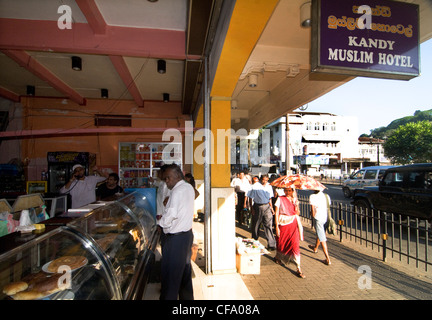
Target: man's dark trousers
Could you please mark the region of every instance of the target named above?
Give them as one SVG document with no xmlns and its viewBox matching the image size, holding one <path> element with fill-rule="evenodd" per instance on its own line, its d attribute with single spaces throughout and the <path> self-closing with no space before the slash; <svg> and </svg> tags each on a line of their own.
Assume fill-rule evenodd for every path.
<svg viewBox="0 0 432 320">
<path fill-rule="evenodd" d="M 161 278 L 161 291 L 160 300 L 193 300 L 192 270 L 191 261 L 191 250 L 193 242 L 193 233 L 191 229 L 190 231 L 173 234 L 166 234 L 165 240 L 162 249 Z"/>
<path fill-rule="evenodd" d="M 259 229 L 262 222 L 266 238 L 268 243 L 267 246 L 271 248 L 276 248 L 276 241 L 273 232 L 273 217 L 271 209 L 269 203 L 263 204 L 258 204 L 254 203 L 253 207 L 252 224 L 252 238 L 258 241 L 259 235 Z"/>
</svg>

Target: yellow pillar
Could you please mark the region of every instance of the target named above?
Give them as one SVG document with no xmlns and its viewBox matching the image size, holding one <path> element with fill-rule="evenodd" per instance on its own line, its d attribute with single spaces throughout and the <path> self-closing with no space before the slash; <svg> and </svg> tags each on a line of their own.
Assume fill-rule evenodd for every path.
<svg viewBox="0 0 432 320">
<path fill-rule="evenodd" d="M 211 93 L 211 128 L 215 141 L 215 146 L 221 147 L 222 141 L 218 140 L 217 130 L 229 130 L 231 127 L 231 97 L 241 74 L 247 61 L 276 5 L 279 0 L 237 0 L 235 6 L 216 72 Z M 227 146 L 225 157 L 229 156 L 224 164 L 219 163 L 213 164 L 211 168 L 212 181 L 211 183 L 212 187 L 228 187 L 230 182 L 230 163 L 229 158 L 230 152 L 229 143 L 225 142 Z M 218 158 L 216 155 L 213 158 L 216 163 Z"/>
<path fill-rule="evenodd" d="M 229 187 L 230 183 L 230 140 L 231 118 L 231 104 L 230 100 L 212 100 L 211 105 L 211 114 L 210 118 L 212 135 L 213 136 L 212 157 L 213 164 L 211 166 L 211 188 L 225 187 Z"/>
<path fill-rule="evenodd" d="M 226 133 L 231 129 L 231 96 L 247 61 L 274 9 L 279 0 L 237 0 L 233 12 L 216 71 L 210 96 L 211 109 L 210 114 L 210 123 L 213 140 L 211 154 L 211 207 L 210 211 L 211 237 L 211 255 L 212 273 L 236 272 L 235 248 L 235 201 L 234 192 L 230 185 L 230 135 Z M 200 119 L 196 121 L 196 126 L 203 123 L 202 113 L 200 113 Z M 196 176 L 204 178 L 197 171 Z"/>
<path fill-rule="evenodd" d="M 235 6 L 216 72 L 211 94 L 212 97 L 226 97 L 231 98 L 233 92 L 246 63 L 261 34 L 279 0 L 237 0 Z"/>
</svg>

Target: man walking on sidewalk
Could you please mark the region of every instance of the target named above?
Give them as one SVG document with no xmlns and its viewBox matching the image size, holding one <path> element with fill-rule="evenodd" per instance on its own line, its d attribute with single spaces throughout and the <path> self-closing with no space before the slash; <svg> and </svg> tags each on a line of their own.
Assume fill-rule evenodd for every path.
<svg viewBox="0 0 432 320">
<path fill-rule="evenodd" d="M 322 192 L 317 190 L 315 193 L 310 196 L 310 203 L 312 211 L 312 214 L 314 221 L 315 228 L 317 236 L 315 246 L 309 244 L 309 248 L 315 253 L 318 253 L 318 249 L 320 242 L 326 259 L 322 261 L 324 264 L 329 265 L 331 264 L 330 259 L 328 252 L 325 225 L 327 221 L 327 211 L 330 205 L 330 197 Z"/>
<path fill-rule="evenodd" d="M 269 250 L 274 250 L 276 247 L 276 241 L 273 232 L 273 216 L 274 212 L 271 203 L 271 199 L 273 195 L 258 181 L 252 185 L 251 190 L 247 193 L 247 197 L 253 201 L 252 212 L 252 238 L 258 241 L 259 235 L 259 229 L 262 222 L 267 242 L 267 246 Z"/>
</svg>

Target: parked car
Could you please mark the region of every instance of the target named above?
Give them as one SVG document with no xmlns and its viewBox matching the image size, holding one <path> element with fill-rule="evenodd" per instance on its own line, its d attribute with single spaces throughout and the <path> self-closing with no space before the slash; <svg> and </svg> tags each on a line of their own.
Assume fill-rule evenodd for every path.
<svg viewBox="0 0 432 320">
<path fill-rule="evenodd" d="M 358 207 L 380 210 L 384 212 L 398 214 L 432 221 L 432 163 L 426 164 L 418 164 L 395 167 L 387 170 L 380 182 L 378 187 L 365 187 L 361 189 L 355 189 L 353 196 L 353 204 Z"/>
<path fill-rule="evenodd" d="M 369 166 L 371 167 L 366 167 L 359 170 L 355 172 L 347 179 L 343 183 L 342 189 L 345 197 L 349 199 L 352 195 L 354 190 L 358 188 L 362 188 L 368 186 L 378 186 L 379 181 L 380 181 L 387 169 L 395 167 L 396 166 Z"/>
</svg>

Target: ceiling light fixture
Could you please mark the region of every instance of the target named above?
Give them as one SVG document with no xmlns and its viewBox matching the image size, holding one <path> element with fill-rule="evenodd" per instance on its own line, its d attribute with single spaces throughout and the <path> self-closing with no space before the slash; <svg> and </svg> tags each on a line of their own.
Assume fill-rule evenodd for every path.
<svg viewBox="0 0 432 320">
<path fill-rule="evenodd" d="M 258 80 L 258 76 L 255 74 L 250 74 L 249 77 L 249 87 L 252 87 L 253 88 L 257 86 Z"/>
<path fill-rule="evenodd" d="M 231 103 L 231 108 L 232 110 L 236 110 L 238 107 L 238 105 L 237 100 L 232 100 Z"/>
<path fill-rule="evenodd" d="M 305 2 L 307 3 L 303 3 L 300 8 L 300 19 L 301 27 L 306 28 L 310 27 L 311 25 L 311 2 Z"/>
<path fill-rule="evenodd" d="M 161 74 L 167 73 L 166 72 L 166 61 L 164 60 L 158 60 L 157 63 L 157 71 Z"/>
<path fill-rule="evenodd" d="M 72 69 L 76 71 L 81 71 L 82 69 L 82 61 L 80 57 L 76 56 L 72 56 Z"/>
<path fill-rule="evenodd" d="M 157 0 L 147 0 L 152 3 L 159 1 Z"/>
<path fill-rule="evenodd" d="M 108 98 L 108 89 L 101 89 L 101 97 L 104 98 Z"/>
<path fill-rule="evenodd" d="M 163 102 L 169 102 L 170 99 L 170 95 L 167 93 L 163 93 Z"/>
<path fill-rule="evenodd" d="M 29 85 L 27 85 L 26 94 L 30 96 L 34 96 L 35 94 L 35 86 Z"/>
</svg>

